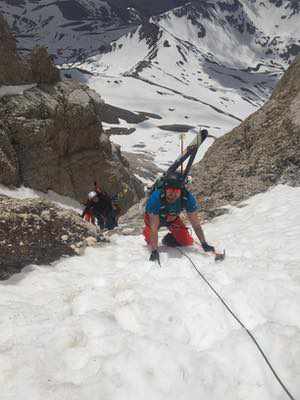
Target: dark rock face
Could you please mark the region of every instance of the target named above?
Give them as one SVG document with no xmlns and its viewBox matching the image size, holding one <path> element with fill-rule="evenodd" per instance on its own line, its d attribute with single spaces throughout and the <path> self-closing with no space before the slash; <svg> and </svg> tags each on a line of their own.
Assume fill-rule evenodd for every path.
<svg viewBox="0 0 300 400">
<path fill-rule="evenodd" d="M 168 10 L 179 6 L 184 4 L 188 2 L 188 0 L 158 0 L 160 1 L 154 0 L 151 1 L 147 0 L 107 0 L 107 3 L 114 7 L 121 9 L 125 9 L 128 7 L 133 7 L 139 11 L 144 17 L 148 17 L 152 15 L 159 14 Z"/>
<path fill-rule="evenodd" d="M 188 131 L 190 129 L 195 127 L 191 125 L 177 124 L 173 124 L 171 125 L 161 125 L 157 127 L 161 129 L 162 130 L 164 130 L 176 132 L 181 132 L 183 133 Z"/>
<path fill-rule="evenodd" d="M 31 53 L 30 60 L 30 64 L 32 77 L 33 81 L 39 83 L 39 84 L 44 83 L 52 84 L 60 81 L 60 77 L 59 70 L 55 67 L 51 58 L 48 53 L 46 48 L 42 47 L 33 49 Z"/>
<path fill-rule="evenodd" d="M 157 41 L 159 36 L 159 30 L 158 26 L 152 23 L 144 23 L 146 24 L 142 25 L 139 31 L 139 36 L 141 41 L 146 38 L 146 42 L 149 47 L 153 46 Z"/>
<path fill-rule="evenodd" d="M 298 0 L 287 0 L 285 5 L 286 9 L 290 8 L 295 13 L 299 12 L 300 10 L 300 4 Z M 283 0 L 269 0 L 271 2 L 269 3 L 273 3 L 276 7 L 281 7 L 283 4 Z"/>
<path fill-rule="evenodd" d="M 86 223 L 72 211 L 60 209 L 56 207 L 52 204 L 44 201 L 32 199 L 20 200 L 0 196 L 0 279 L 6 279 L 14 273 L 20 272 L 23 267 L 29 264 L 48 264 L 63 256 L 75 255 L 79 253 L 79 249 L 84 247 L 84 240 L 91 240 L 96 234 L 92 226 Z"/>
<path fill-rule="evenodd" d="M 9 185 L 13 184 L 13 185 L 17 186 L 19 182 L 18 170 L 19 170 L 18 162 L 16 153 L 11 143 L 8 135 L 1 127 L 2 123 L 0 121 L 0 181 L 5 185 Z"/>
<path fill-rule="evenodd" d="M 89 17 L 89 13 L 88 12 L 80 3 L 75 0 L 66 0 L 62 1 L 59 1 L 55 2 L 61 12 L 66 19 L 72 20 L 85 19 Z"/>
<path fill-rule="evenodd" d="M 26 0 L 3 0 L 5 4 L 6 2 L 9 5 L 20 7 L 25 5 L 26 4 Z"/>
<path fill-rule="evenodd" d="M 103 122 L 111 123 L 111 124 L 115 123 L 119 123 L 119 118 L 124 120 L 128 123 L 139 123 L 144 121 L 148 118 L 145 116 L 141 114 L 143 113 L 134 113 L 130 111 L 104 103 L 102 108 L 101 111 L 101 118 Z"/>
<path fill-rule="evenodd" d="M 278 183 L 287 183 L 291 185 L 300 186 L 300 57 L 289 68 L 275 89 L 270 99 L 261 109 L 250 116 L 238 127 L 218 140 L 210 147 L 202 161 L 194 167 L 193 172 L 195 188 L 199 196 L 208 197 L 209 201 L 203 205 L 205 209 L 213 208 L 229 203 L 240 201 L 265 190 Z"/>
</svg>

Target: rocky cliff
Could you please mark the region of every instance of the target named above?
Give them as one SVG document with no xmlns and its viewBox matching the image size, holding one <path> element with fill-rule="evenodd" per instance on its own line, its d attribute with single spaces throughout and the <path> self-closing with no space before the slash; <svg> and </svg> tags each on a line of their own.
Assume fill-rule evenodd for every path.
<svg viewBox="0 0 300 400">
<path fill-rule="evenodd" d="M 0 183 L 7 185 L 24 185 L 43 191 L 51 190 L 83 201 L 96 180 L 107 192 L 120 194 L 122 206 L 126 209 L 144 195 L 141 185 L 130 172 L 128 162 L 122 156 L 118 147 L 113 145 L 103 131 L 101 121 L 116 115 L 116 110 L 104 103 L 100 96 L 86 86 L 72 80 L 60 81 L 59 72 L 44 48 L 35 48 L 27 61 L 17 55 L 15 39 L 8 30 L 5 20 L 0 18 L 0 86 L 0 122 Z M 143 117 L 119 109 L 129 118 L 133 116 L 143 121 Z M 16 83 L 28 84 L 16 87 Z"/>
<path fill-rule="evenodd" d="M 236 128 L 216 141 L 209 149 L 201 162 L 193 168 L 194 188 L 201 199 L 205 197 L 209 200 L 202 204 L 206 210 L 245 199 L 257 193 L 261 192 L 278 183 L 286 183 L 292 185 L 300 185 L 300 60 L 299 56 L 288 69 L 277 85 L 271 97 L 260 110 L 251 115 Z"/>
<path fill-rule="evenodd" d="M 93 187 L 94 180 L 98 182 L 104 189 L 110 192 L 119 193 L 123 199 L 123 207 L 128 207 L 140 198 L 143 192 L 139 183 L 132 175 L 128 167 L 128 163 L 122 156 L 118 148 L 111 143 L 108 136 L 103 132 L 101 122 L 101 114 L 104 103 L 98 95 L 86 86 L 74 81 L 63 81 L 54 85 L 26 86 L 22 94 L 11 96 L 6 94 L 0 98 L 0 112 L 2 116 L 0 126 L 1 171 L 0 176 L 0 182 L 9 185 L 23 184 L 32 188 L 44 191 L 50 189 L 58 193 L 75 198 L 80 201 L 84 200 L 87 192 Z"/>
</svg>

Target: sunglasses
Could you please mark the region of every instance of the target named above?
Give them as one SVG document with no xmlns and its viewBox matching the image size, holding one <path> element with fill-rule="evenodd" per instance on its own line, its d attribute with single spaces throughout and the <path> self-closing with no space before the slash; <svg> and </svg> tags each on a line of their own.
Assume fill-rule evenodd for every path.
<svg viewBox="0 0 300 400">
<path fill-rule="evenodd" d="M 166 187 L 166 192 L 169 193 L 179 194 L 181 193 L 181 189 L 180 188 L 176 188 L 168 187 L 167 189 Z"/>
</svg>

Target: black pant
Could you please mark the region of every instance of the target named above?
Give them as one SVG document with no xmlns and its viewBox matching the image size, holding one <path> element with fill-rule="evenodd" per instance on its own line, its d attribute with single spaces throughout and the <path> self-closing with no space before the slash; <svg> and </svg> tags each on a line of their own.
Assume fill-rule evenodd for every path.
<svg viewBox="0 0 300 400">
<path fill-rule="evenodd" d="M 115 212 L 113 211 L 115 210 L 109 210 L 105 215 L 103 214 L 99 214 L 96 216 L 98 224 L 98 225 L 100 228 L 101 229 L 106 229 L 111 230 L 117 226 L 119 226 L 118 225 Z"/>
</svg>

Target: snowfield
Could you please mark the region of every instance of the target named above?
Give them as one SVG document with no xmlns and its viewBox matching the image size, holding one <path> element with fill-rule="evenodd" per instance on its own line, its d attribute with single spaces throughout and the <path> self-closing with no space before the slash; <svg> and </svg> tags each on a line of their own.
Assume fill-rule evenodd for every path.
<svg viewBox="0 0 300 400">
<path fill-rule="evenodd" d="M 34 400 L 83 400 L 88 399 L 115 400 L 206 399 L 283 400 L 288 398 L 245 331 L 238 324 L 184 256 L 175 249 L 160 248 L 162 267 L 148 261 L 149 252 L 141 236 L 125 236 L 113 235 L 111 243 L 87 250 L 84 256 L 63 259 L 51 266 L 28 266 L 23 272 L 0 284 L 0 370 L 1 400 L 18 400 L 25 397 Z M 229 208 L 229 213 L 204 226 L 208 241 L 216 245 L 218 249 L 227 248 L 227 259 L 222 263 L 216 264 L 212 257 L 202 254 L 196 246 L 184 249 L 205 276 L 259 342 L 277 373 L 295 399 L 300 397 L 300 248 L 300 188 L 278 186 L 267 192 L 254 196 L 240 208 Z"/>
</svg>

